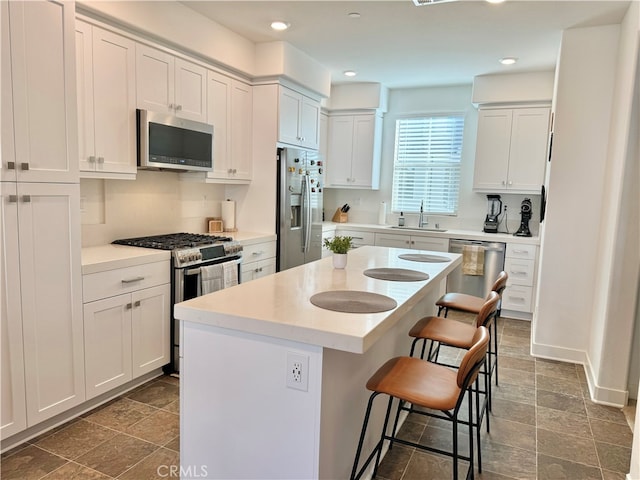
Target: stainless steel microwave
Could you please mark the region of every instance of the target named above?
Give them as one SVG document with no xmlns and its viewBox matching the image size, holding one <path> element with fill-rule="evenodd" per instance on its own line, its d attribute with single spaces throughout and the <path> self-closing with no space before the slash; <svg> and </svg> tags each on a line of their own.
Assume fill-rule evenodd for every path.
<svg viewBox="0 0 640 480">
<path fill-rule="evenodd" d="M 190 171 L 213 171 L 213 151 L 214 129 L 212 125 L 161 113 L 138 109 L 137 114 L 138 140 L 138 167 L 142 169 L 154 169 Z"/>
</svg>

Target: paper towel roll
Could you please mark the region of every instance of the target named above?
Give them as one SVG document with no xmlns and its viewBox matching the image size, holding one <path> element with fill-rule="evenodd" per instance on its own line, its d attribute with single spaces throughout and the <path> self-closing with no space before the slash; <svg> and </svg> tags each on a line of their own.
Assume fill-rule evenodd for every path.
<svg viewBox="0 0 640 480">
<path fill-rule="evenodd" d="M 224 227 L 224 231 L 236 231 L 235 218 L 235 202 L 231 200 L 227 200 L 221 203 L 221 215 Z"/>
<path fill-rule="evenodd" d="M 383 225 L 387 224 L 386 223 L 386 204 L 385 202 L 381 202 L 379 206 L 378 217 L 378 224 Z"/>
</svg>

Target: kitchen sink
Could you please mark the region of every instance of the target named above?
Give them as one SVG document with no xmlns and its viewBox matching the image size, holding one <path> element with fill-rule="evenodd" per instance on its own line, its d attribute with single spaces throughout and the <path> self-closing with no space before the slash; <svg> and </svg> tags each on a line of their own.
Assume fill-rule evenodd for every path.
<svg viewBox="0 0 640 480">
<path fill-rule="evenodd" d="M 432 232 L 445 232 L 448 230 L 446 229 L 421 227 L 417 227 L 395 226 L 391 226 L 390 228 L 394 229 L 403 230 L 417 231 Z"/>
</svg>

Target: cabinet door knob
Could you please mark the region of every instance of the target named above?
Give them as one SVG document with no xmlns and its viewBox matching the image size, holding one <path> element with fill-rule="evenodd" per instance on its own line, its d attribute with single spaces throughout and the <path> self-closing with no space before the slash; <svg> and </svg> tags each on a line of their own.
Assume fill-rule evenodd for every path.
<svg viewBox="0 0 640 480">
<path fill-rule="evenodd" d="M 17 195 L 9 195 L 8 198 L 9 203 L 17 203 Z"/>
<path fill-rule="evenodd" d="M 97 162 L 100 164 L 104 163 L 104 157 L 101 156 L 97 158 Z"/>
<path fill-rule="evenodd" d="M 29 163 L 25 162 L 24 162 L 22 163 L 21 164 L 21 170 L 28 171 L 29 169 Z"/>
<path fill-rule="evenodd" d="M 182 109 L 182 105 L 176 105 L 175 107 L 176 111 L 181 111 Z"/>
<path fill-rule="evenodd" d="M 125 305 L 125 308 L 128 310 L 132 308 L 132 304 L 130 303 L 129 303 Z"/>
<path fill-rule="evenodd" d="M 135 301 L 133 305 L 135 307 L 139 307 L 141 304 L 141 302 L 139 301 Z"/>
<path fill-rule="evenodd" d="M 170 110 L 174 110 L 175 109 L 175 105 L 173 103 L 169 103 L 168 106 L 168 107 Z"/>
<path fill-rule="evenodd" d="M 11 161 L 7 162 L 7 169 L 10 170 L 15 170 L 16 167 L 15 162 Z"/>
<path fill-rule="evenodd" d="M 29 203 L 31 202 L 31 198 L 30 195 L 24 195 L 23 194 L 22 199 L 24 203 Z"/>
</svg>

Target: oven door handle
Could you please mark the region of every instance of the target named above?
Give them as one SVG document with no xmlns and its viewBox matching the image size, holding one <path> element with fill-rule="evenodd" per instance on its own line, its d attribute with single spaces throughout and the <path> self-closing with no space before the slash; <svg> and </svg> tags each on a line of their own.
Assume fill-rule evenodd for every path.
<svg viewBox="0 0 640 480">
<path fill-rule="evenodd" d="M 190 275 L 197 275 L 201 274 L 201 268 L 197 268 L 193 269 L 185 269 L 184 274 L 185 276 Z"/>
</svg>

